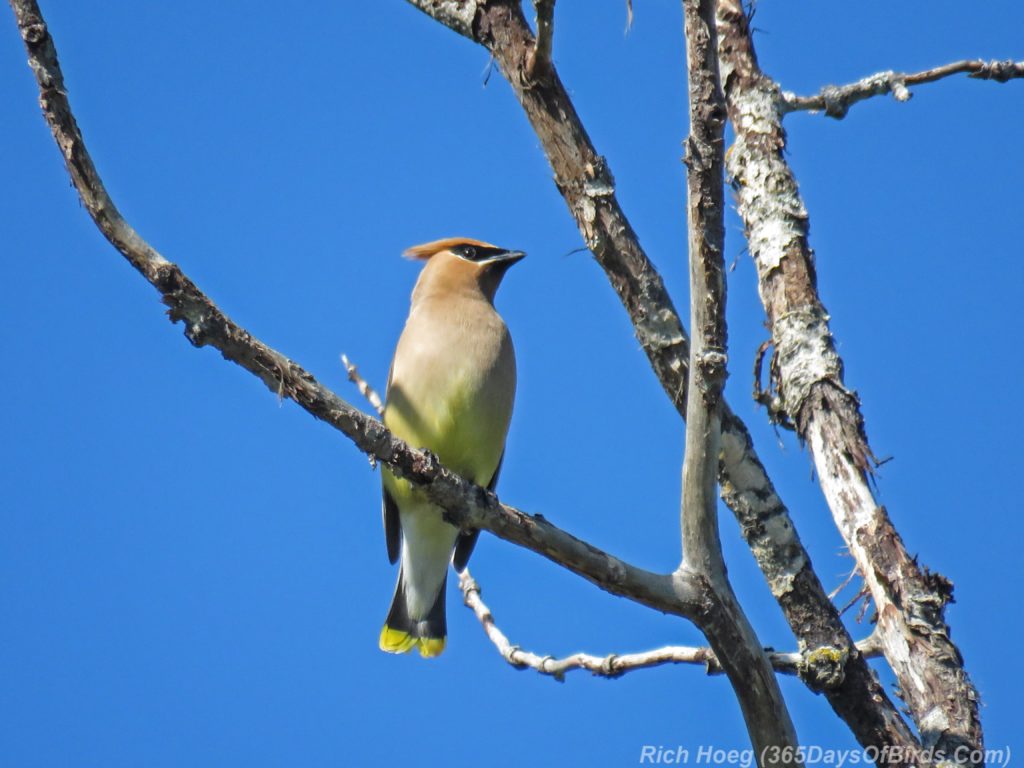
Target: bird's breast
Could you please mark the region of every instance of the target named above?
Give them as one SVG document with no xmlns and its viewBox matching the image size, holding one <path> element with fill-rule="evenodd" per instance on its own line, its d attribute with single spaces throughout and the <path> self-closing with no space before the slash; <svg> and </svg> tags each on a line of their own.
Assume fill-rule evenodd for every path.
<svg viewBox="0 0 1024 768">
<path fill-rule="evenodd" d="M 435 453 L 446 466 L 479 484 L 487 484 L 495 472 L 502 453 L 512 411 L 516 378 L 514 350 L 506 326 L 488 304 L 453 312 L 451 307 L 418 307 L 410 317 L 396 349 L 384 422 L 398 436 L 417 447 L 427 448 Z"/>
</svg>

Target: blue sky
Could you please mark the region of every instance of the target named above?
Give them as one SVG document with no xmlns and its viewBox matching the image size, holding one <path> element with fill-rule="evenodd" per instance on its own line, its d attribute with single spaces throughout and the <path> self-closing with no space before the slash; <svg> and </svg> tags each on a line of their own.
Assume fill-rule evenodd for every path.
<svg viewBox="0 0 1024 768">
<path fill-rule="evenodd" d="M 746 736 L 727 681 L 688 667 L 641 671 L 611 682 L 575 672 L 564 684 L 504 664 L 449 584 L 449 650 L 434 662 L 379 653 L 375 641 L 394 586 L 379 520 L 379 479 L 349 442 L 208 349 L 196 351 L 167 320 L 155 293 L 103 239 L 80 206 L 37 107 L 37 94 L 9 11 L 0 25 L 4 297 L 0 305 L 0 347 L 4 354 L 0 526 L 0 758 L 9 766 L 352 765 L 637 765 L 643 745 L 746 747 Z M 604 276 L 582 246 L 535 138 L 504 80 L 485 77 L 488 55 L 401 2 L 312 3 L 293 16 L 267 3 L 44 3 L 79 123 L 112 196 L 143 236 L 188 273 L 232 318 L 362 407 L 337 358 L 344 351 L 382 386 L 418 267 L 398 257 L 406 246 L 446 235 L 471 235 L 530 253 L 509 275 L 497 301 L 515 337 L 521 374 L 500 496 L 648 569 L 671 570 L 679 559 L 678 506 L 683 427 L 662 393 Z M 912 552 L 957 584 L 948 619 L 982 698 L 989 747 L 1019 747 L 1017 650 L 1020 537 L 1020 352 L 1020 209 L 1024 86 L 953 79 L 921 87 L 907 105 L 883 97 L 856 107 L 842 123 L 807 114 L 788 117 L 789 158 L 807 202 L 822 294 L 876 453 L 894 458 L 881 469 L 877 490 Z M 555 61 L 598 150 L 609 158 L 622 204 L 682 311 L 687 303 L 682 153 L 686 111 L 679 2 L 639 2 L 627 36 L 624 2 L 563 0 L 556 9 Z M 911 71 L 967 57 L 1020 59 L 1024 8 L 1015 2 L 905 4 L 761 1 L 755 21 L 761 65 L 787 89 L 803 93 L 889 68 Z M 543 559 L 484 535 L 471 566 L 510 639 L 541 654 L 624 652 L 701 641 L 693 627 L 608 596 Z M 731 404 L 745 419 L 828 589 L 851 569 L 804 452 L 790 434 L 775 434 L 749 396 L 752 359 L 766 332 L 739 220 L 729 213 Z M 791 649 L 793 639 L 727 512 L 721 517 L 725 550 L 734 584 L 765 645 Z M 845 749 L 856 744 L 822 699 L 787 678 L 781 681 L 803 743 Z"/>
</svg>

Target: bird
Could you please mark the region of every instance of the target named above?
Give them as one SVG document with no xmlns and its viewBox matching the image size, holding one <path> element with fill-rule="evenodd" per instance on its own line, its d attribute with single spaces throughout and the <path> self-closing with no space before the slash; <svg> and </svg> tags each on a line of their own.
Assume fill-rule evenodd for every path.
<svg viewBox="0 0 1024 768">
<path fill-rule="evenodd" d="M 516 386 L 515 352 L 507 326 L 494 307 L 495 294 L 507 270 L 526 255 L 471 238 L 445 238 L 409 248 L 402 255 L 425 262 L 412 293 L 409 315 L 396 347 L 388 379 L 383 421 L 392 434 L 415 447 L 431 450 L 445 466 L 466 479 L 493 491 L 497 483 L 513 408 Z M 424 659 L 441 655 L 446 643 L 445 593 L 449 562 L 459 572 L 465 569 L 480 531 L 462 531 L 444 520 L 444 510 L 428 500 L 422 491 L 385 469 L 382 473 L 382 510 L 388 559 L 393 565 L 400 560 L 399 573 L 391 606 L 380 634 L 379 647 L 389 653 L 405 653 L 416 649 Z"/>
</svg>

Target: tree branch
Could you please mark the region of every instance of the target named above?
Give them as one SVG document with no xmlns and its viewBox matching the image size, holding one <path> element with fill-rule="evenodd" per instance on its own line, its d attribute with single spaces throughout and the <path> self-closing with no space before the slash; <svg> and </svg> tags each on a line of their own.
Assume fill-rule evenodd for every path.
<svg viewBox="0 0 1024 768">
<path fill-rule="evenodd" d="M 600 657 L 579 653 L 560 659 L 549 656 L 541 656 L 525 650 L 511 643 L 497 625 L 489 607 L 483 602 L 479 585 L 466 568 L 460 575 L 459 584 L 466 606 L 473 611 L 487 635 L 505 661 L 516 668 L 531 668 L 542 674 L 551 676 L 562 682 L 566 672 L 576 669 L 586 669 L 598 676 L 617 677 L 630 671 L 669 664 L 703 664 L 708 670 L 709 674 L 721 671 L 711 649 L 671 646 L 640 653 L 616 654 Z"/>
<path fill-rule="evenodd" d="M 907 101 L 913 96 L 908 87 L 936 81 L 957 74 L 967 73 L 971 78 L 1006 82 L 1011 79 L 1024 78 L 1024 62 L 1004 61 L 963 60 L 911 74 L 886 71 L 872 75 L 854 83 L 842 86 L 825 86 L 817 95 L 801 97 L 789 92 L 783 92 L 781 110 L 785 113 L 796 111 L 823 111 L 826 116 L 842 119 L 853 105 L 875 96 L 891 93 L 899 101 Z"/>
<path fill-rule="evenodd" d="M 316 418 L 332 426 L 350 438 L 361 451 L 384 464 L 396 474 L 423 488 L 431 500 L 447 510 L 451 523 L 464 528 L 480 528 L 540 554 L 608 591 L 667 613 L 689 617 L 703 609 L 702 588 L 689 574 L 658 575 L 632 566 L 557 528 L 539 515 L 531 515 L 500 503 L 494 494 L 467 481 L 442 466 L 433 454 L 415 449 L 392 435 L 379 421 L 357 410 L 326 388 L 300 366 L 269 347 L 235 324 L 175 265 L 156 252 L 121 216 L 96 172 L 70 108 L 53 43 L 35 0 L 10 0 L 40 91 L 40 103 L 82 202 L 104 235 L 161 295 L 171 321 L 184 323 L 186 336 L 195 347 L 210 345 L 220 351 L 222 355 L 260 378 L 274 393 L 292 400 Z"/>
<path fill-rule="evenodd" d="M 544 83 L 530 83 L 523 66 L 534 43 L 517 4 L 495 0 L 470 0 L 456 5 L 432 0 L 408 0 L 412 5 L 448 27 L 487 48 L 498 61 L 532 125 L 553 170 L 555 182 L 594 257 L 603 268 L 630 317 L 636 336 L 661 384 L 681 416 L 685 417 L 689 343 L 678 315 L 658 273 L 643 250 L 616 197 L 610 169 L 593 146 L 553 65 Z M 863 747 L 916 743 L 883 689 L 861 655 L 820 583 L 788 513 L 757 455 L 747 427 L 723 401 L 720 474 L 721 495 L 738 520 L 743 535 L 781 608 L 806 660 L 800 676 L 813 691 L 824 691 L 836 713 L 845 720 Z"/>
<path fill-rule="evenodd" d="M 783 103 L 779 87 L 759 70 L 745 14 L 739 0 L 722 0 L 719 10 L 721 68 L 730 118 L 736 130 L 736 142 L 729 154 L 729 170 L 738 194 L 738 205 L 759 277 L 759 290 L 772 330 L 781 405 L 810 449 L 828 504 L 877 606 L 879 637 L 926 747 L 935 746 L 952 756 L 958 746 L 981 747 L 981 729 L 977 707 L 977 694 L 963 669 L 962 660 L 943 618 L 944 606 L 951 598 L 951 585 L 943 578 L 920 568 L 907 552 L 884 510 L 875 503 L 869 483 L 872 455 L 867 443 L 858 398 L 843 384 L 843 367 L 828 326 L 828 316 L 817 294 L 813 258 L 807 242 L 808 218 L 794 178 L 784 158 Z M 874 725 L 896 744 L 913 739 L 889 712 L 877 711 L 886 718 Z"/>
<path fill-rule="evenodd" d="M 727 372 L 724 263 L 723 174 L 723 134 L 726 112 L 718 75 L 715 0 L 683 0 L 688 82 L 690 134 L 685 143 L 692 338 L 689 371 L 690 375 L 681 512 L 683 568 L 694 571 L 707 581 L 718 607 L 697 620 L 728 676 L 741 707 L 759 765 L 800 765 L 792 750 L 797 746 L 795 730 L 770 664 L 728 581 L 719 538 L 716 485 L 721 426 L 721 402 Z M 771 747 L 784 749 L 772 758 Z"/>
<path fill-rule="evenodd" d="M 512 643 L 497 625 L 492 611 L 483 600 L 479 585 L 467 569 L 458 577 L 465 604 L 474 614 L 488 637 L 506 662 L 519 669 L 529 668 L 563 682 L 566 673 L 575 670 L 586 670 L 597 676 L 615 678 L 632 671 L 671 664 L 689 664 L 703 666 L 708 675 L 723 674 L 723 669 L 711 647 L 667 646 L 644 652 L 599 656 L 577 653 L 559 659 L 549 655 L 543 656 L 527 651 Z M 806 661 L 805 655 L 799 652 L 780 652 L 765 648 L 765 653 L 775 672 L 790 675 L 799 675 Z M 881 651 L 874 643 L 874 634 L 857 644 L 858 649 L 868 658 L 880 655 Z"/>
</svg>

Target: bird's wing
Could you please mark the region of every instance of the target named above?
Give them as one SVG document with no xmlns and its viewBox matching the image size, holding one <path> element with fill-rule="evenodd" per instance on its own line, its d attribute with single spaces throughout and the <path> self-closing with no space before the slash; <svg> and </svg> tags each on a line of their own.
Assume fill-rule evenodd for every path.
<svg viewBox="0 0 1024 768">
<path fill-rule="evenodd" d="M 391 564 L 395 564 L 399 557 L 401 545 L 401 525 L 398 505 L 387 491 L 382 488 L 382 511 L 388 559 Z"/>
<path fill-rule="evenodd" d="M 479 529 L 469 529 L 460 533 L 455 545 L 452 563 L 456 571 L 461 573 L 467 565 L 480 533 Z M 487 489 L 493 492 L 496 488 L 502 465 L 504 454 L 503 452 L 491 480 L 488 484 Z"/>
<path fill-rule="evenodd" d="M 401 524 L 398 506 L 387 490 L 382 487 L 382 514 L 386 540 L 387 553 L 389 561 L 392 565 L 396 563 L 400 554 L 401 542 Z M 390 389 L 394 367 L 393 361 L 388 374 L 385 392 L 385 403 Z"/>
</svg>

